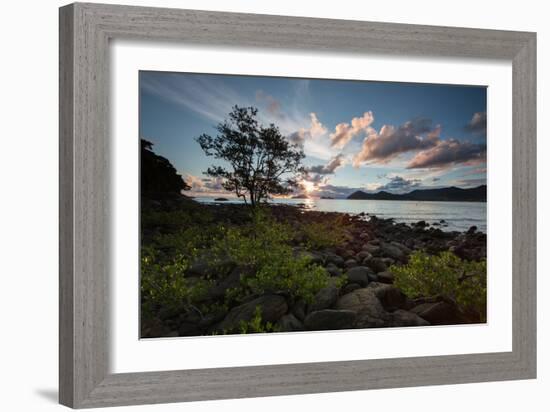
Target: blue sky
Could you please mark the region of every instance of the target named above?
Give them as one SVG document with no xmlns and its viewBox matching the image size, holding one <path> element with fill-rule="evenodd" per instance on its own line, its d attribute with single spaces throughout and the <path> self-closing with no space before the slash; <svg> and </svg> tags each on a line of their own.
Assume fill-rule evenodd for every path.
<svg viewBox="0 0 550 412">
<path fill-rule="evenodd" d="M 314 196 L 342 197 L 356 190 L 373 191 L 386 190 L 398 194 L 421 188 L 450 186 L 473 187 L 486 183 L 486 88 L 478 86 L 459 86 L 357 81 L 329 80 L 155 72 L 140 72 L 140 136 L 154 143 L 153 151 L 167 158 L 192 186 L 192 195 L 220 195 L 223 191 L 220 182 L 207 178 L 203 173 L 209 165 L 221 163 L 204 155 L 195 138 L 204 133 L 216 134 L 215 125 L 224 120 L 234 105 L 258 107 L 260 121 L 265 124 L 274 123 L 289 140 L 304 147 L 305 155 L 304 164 L 309 171 L 297 191 Z"/>
</svg>

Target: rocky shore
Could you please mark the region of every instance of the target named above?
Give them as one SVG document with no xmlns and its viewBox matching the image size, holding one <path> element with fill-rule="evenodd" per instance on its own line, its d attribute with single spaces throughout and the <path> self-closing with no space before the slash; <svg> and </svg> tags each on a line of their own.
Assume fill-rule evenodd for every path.
<svg viewBox="0 0 550 412">
<path fill-rule="evenodd" d="M 322 266 L 330 276 L 328 285 L 317 292 L 312 302 L 297 300 L 275 290 L 265 294 L 247 296 L 237 305 L 205 315 L 199 309 L 180 313 L 160 313 L 154 320 L 142 324 L 142 337 L 192 336 L 210 334 L 223 334 L 253 320 L 260 311 L 262 322 L 270 324 L 270 331 L 279 332 L 362 328 L 442 325 L 480 322 L 479 318 L 460 309 L 456 302 L 444 296 L 429 296 L 410 299 L 394 283 L 394 275 L 390 270 L 391 265 L 406 264 L 412 252 L 421 250 L 433 254 L 449 250 L 462 259 L 478 261 L 486 257 L 486 235 L 473 227 L 464 233 L 443 231 L 436 225 L 430 225 L 422 221 L 409 225 L 365 214 L 353 215 L 327 212 L 305 211 L 297 207 L 280 205 L 269 207 L 275 219 L 297 228 L 304 222 L 322 222 L 338 217 L 344 228 L 344 241 L 338 246 L 312 250 L 303 248 L 298 238 L 293 248 L 295 255 L 309 257 L 311 263 Z M 189 278 L 211 277 L 215 282 L 204 299 L 210 304 L 222 301 L 227 292 L 238 286 L 247 269 L 229 261 L 216 264 L 199 259 L 190 266 L 186 274 Z M 230 204 L 199 205 L 214 216 L 215 221 L 237 224 L 247 217 L 243 206 Z M 173 208 L 179 206 L 158 204 L 154 207 Z M 145 240 L 152 233 L 144 233 Z"/>
</svg>

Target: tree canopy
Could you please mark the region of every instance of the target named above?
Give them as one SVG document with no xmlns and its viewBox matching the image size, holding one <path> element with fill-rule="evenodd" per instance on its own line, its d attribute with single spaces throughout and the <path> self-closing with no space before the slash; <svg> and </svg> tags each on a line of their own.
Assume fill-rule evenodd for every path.
<svg viewBox="0 0 550 412">
<path fill-rule="evenodd" d="M 216 128 L 218 134 L 214 137 L 204 133 L 196 139 L 207 156 L 212 156 L 216 159 L 222 160 L 229 166 L 213 165 L 204 172 L 207 176 L 223 179 L 223 186 L 226 190 L 231 191 L 248 203 L 254 206 L 274 195 L 288 194 L 296 185 L 299 174 L 304 172 L 301 162 L 305 155 L 301 147 L 295 144 L 291 144 L 281 133 L 277 126 L 270 124 L 266 127 L 260 125 L 257 119 L 258 109 L 251 107 L 235 107 L 224 122 L 218 124 Z"/>
<path fill-rule="evenodd" d="M 140 139 L 141 151 L 141 177 L 140 175 L 141 192 L 142 196 L 156 196 L 176 193 L 180 194 L 182 190 L 189 190 L 190 188 L 167 158 L 157 155 L 152 149 L 154 144 L 144 139 Z"/>
</svg>

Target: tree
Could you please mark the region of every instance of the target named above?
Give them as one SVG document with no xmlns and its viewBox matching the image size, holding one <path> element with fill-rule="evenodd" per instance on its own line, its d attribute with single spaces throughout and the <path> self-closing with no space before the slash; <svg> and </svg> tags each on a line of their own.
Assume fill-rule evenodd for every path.
<svg viewBox="0 0 550 412">
<path fill-rule="evenodd" d="M 177 174 L 176 170 L 169 160 L 154 153 L 152 149 L 153 143 L 144 139 L 140 139 L 141 149 L 141 194 L 145 196 L 157 196 L 165 194 L 176 193 L 180 194 L 182 190 L 189 190 L 190 186 L 184 181 L 181 175 Z"/>
<path fill-rule="evenodd" d="M 196 139 L 207 156 L 212 156 L 227 163 L 228 167 L 216 165 L 209 167 L 205 174 L 211 177 L 223 179 L 223 187 L 227 190 L 233 192 L 245 202 L 255 206 L 261 202 L 266 200 L 272 195 L 290 193 L 292 188 L 296 186 L 297 175 L 304 172 L 301 162 L 305 155 L 303 151 L 298 145 L 292 144 L 285 138 L 274 124 L 264 127 L 260 125 L 256 117 L 259 110 L 253 107 L 242 107 L 234 106 L 233 110 L 225 121 L 217 125 L 218 135 L 214 137 L 204 134 Z"/>
</svg>

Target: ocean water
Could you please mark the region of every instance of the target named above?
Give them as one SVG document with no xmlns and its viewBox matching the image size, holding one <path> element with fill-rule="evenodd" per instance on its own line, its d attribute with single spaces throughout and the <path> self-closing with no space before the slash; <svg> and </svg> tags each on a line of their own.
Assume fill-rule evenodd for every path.
<svg viewBox="0 0 550 412">
<path fill-rule="evenodd" d="M 363 200 L 331 199 L 312 199 L 273 199 L 271 203 L 301 206 L 306 210 L 313 210 L 357 214 L 362 212 L 372 214 L 382 218 L 394 218 L 396 222 L 412 223 L 423 220 L 431 224 L 445 220 L 448 226 L 440 226 L 441 230 L 452 231 L 464 231 L 475 225 L 481 231 L 486 232 L 486 202 L 448 202 L 414 201 Z M 194 199 L 203 203 L 216 203 L 213 197 L 198 197 Z M 229 199 L 228 203 L 242 203 L 237 199 Z"/>
</svg>

